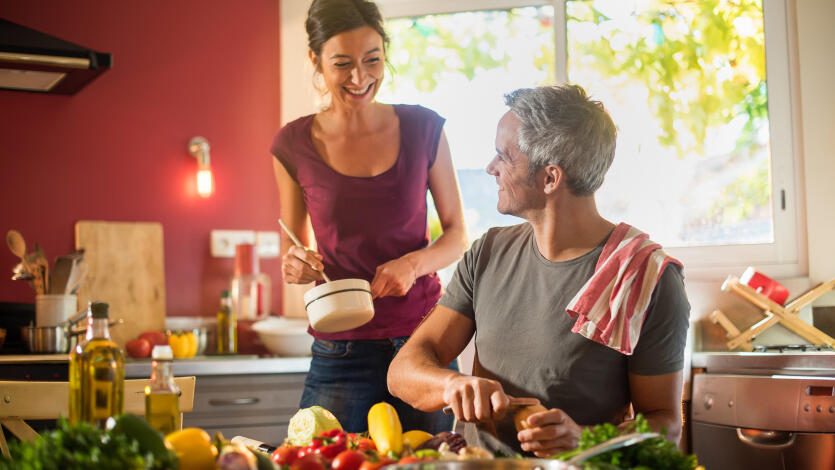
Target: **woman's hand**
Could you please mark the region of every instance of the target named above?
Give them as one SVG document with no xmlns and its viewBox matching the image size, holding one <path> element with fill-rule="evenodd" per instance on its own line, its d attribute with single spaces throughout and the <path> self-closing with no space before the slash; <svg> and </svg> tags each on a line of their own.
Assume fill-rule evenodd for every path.
<svg viewBox="0 0 835 470">
<path fill-rule="evenodd" d="M 373 298 L 377 298 L 387 296 L 405 296 L 417 280 L 417 276 L 416 266 L 408 257 L 404 256 L 399 258 L 389 261 L 377 267 L 375 275 L 371 283 L 371 293 Z"/>
<path fill-rule="evenodd" d="M 534 453 L 537 457 L 545 458 L 577 447 L 582 428 L 574 422 L 570 416 L 560 409 L 554 408 L 541 412 L 532 414 L 526 419 L 529 427 L 518 432 L 517 436 L 523 450 Z"/>
<path fill-rule="evenodd" d="M 322 257 L 319 253 L 296 246 L 291 246 L 288 250 L 282 257 L 282 273 L 284 281 L 288 283 L 300 284 L 304 284 L 323 279 L 321 271 L 323 268 Z"/>
</svg>

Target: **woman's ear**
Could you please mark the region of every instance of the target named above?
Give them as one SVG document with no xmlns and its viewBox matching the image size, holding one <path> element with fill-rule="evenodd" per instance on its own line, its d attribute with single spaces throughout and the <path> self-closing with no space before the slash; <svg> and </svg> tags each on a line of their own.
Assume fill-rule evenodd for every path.
<svg viewBox="0 0 835 470">
<path fill-rule="evenodd" d="M 548 165 L 543 168 L 544 185 L 543 190 L 545 194 L 555 194 L 564 180 L 565 174 L 561 167 L 554 165 Z"/>
<path fill-rule="evenodd" d="M 308 52 L 309 58 L 315 70 L 321 72 L 321 69 L 318 56 L 316 54 L 312 49 L 309 49 Z"/>
</svg>

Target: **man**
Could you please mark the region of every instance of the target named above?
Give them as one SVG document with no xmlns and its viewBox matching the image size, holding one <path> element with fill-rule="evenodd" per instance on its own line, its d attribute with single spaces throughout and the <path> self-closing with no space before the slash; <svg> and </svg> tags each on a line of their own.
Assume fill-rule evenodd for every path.
<svg viewBox="0 0 835 470">
<path fill-rule="evenodd" d="M 392 362 L 388 374 L 389 391 L 420 410 L 431 411 L 449 404 L 458 420 L 482 425 L 476 443 L 507 453 L 524 451 L 543 458 L 576 447 L 582 427 L 610 421 L 624 427 L 634 412 L 643 414 L 654 429 L 665 429 L 669 440 L 677 443 L 681 428 L 680 404 L 684 347 L 689 314 L 680 263 L 666 256 L 657 244 L 650 247 L 662 262 L 655 264 L 657 277 L 644 262 L 639 279 L 648 279 L 649 290 L 631 297 L 628 288 L 623 293 L 626 298 L 646 298 L 635 318 L 624 317 L 606 306 L 605 318 L 596 324 L 566 308 L 576 309 L 575 295 L 581 296 L 609 282 L 616 290 L 629 283 L 624 279 L 598 281 L 604 253 L 624 246 L 608 242 L 629 225 L 616 226 L 599 215 L 594 197 L 613 159 L 617 129 L 600 102 L 590 100 L 581 87 L 569 85 L 516 90 L 504 97 L 510 109 L 501 119 L 496 132 L 496 155 L 486 169 L 498 183 L 498 212 L 519 216 L 527 222 L 516 226 L 493 228 L 474 244 L 460 262 L 445 294 Z M 513 397 L 535 397 L 548 409 L 527 418 L 528 428 L 517 432 L 507 411 Z M 472 377 L 443 368 L 460 354 L 474 334 L 476 351 Z M 486 423 L 495 423 L 495 433 L 503 447 L 485 434 Z M 465 435 L 470 442 L 476 436 L 470 424 Z"/>
</svg>

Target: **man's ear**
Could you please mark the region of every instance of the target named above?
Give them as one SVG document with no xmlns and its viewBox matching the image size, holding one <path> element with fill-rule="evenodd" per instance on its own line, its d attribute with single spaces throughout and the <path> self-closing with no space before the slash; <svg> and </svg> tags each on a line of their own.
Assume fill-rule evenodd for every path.
<svg viewBox="0 0 835 470">
<path fill-rule="evenodd" d="M 562 168 L 556 165 L 547 165 L 541 170 L 543 171 L 544 185 L 543 190 L 545 194 L 554 194 L 564 182 L 565 174 Z"/>
</svg>

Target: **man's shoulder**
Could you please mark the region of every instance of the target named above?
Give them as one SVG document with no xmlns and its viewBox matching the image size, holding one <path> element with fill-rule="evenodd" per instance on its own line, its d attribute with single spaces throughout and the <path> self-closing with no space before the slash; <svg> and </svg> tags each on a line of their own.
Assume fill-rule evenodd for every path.
<svg viewBox="0 0 835 470">
<path fill-rule="evenodd" d="M 532 232 L 532 228 L 529 222 L 524 222 L 519 224 L 510 226 L 502 226 L 492 227 L 485 232 L 484 238 L 488 239 L 499 240 L 506 242 L 509 241 L 516 241 Z"/>
<path fill-rule="evenodd" d="M 489 228 L 473 245 L 473 249 L 480 251 L 486 248 L 492 250 L 496 248 L 501 249 L 516 245 L 522 246 L 527 238 L 533 231 L 529 223 L 525 222 L 511 226 L 502 226 Z"/>
</svg>

